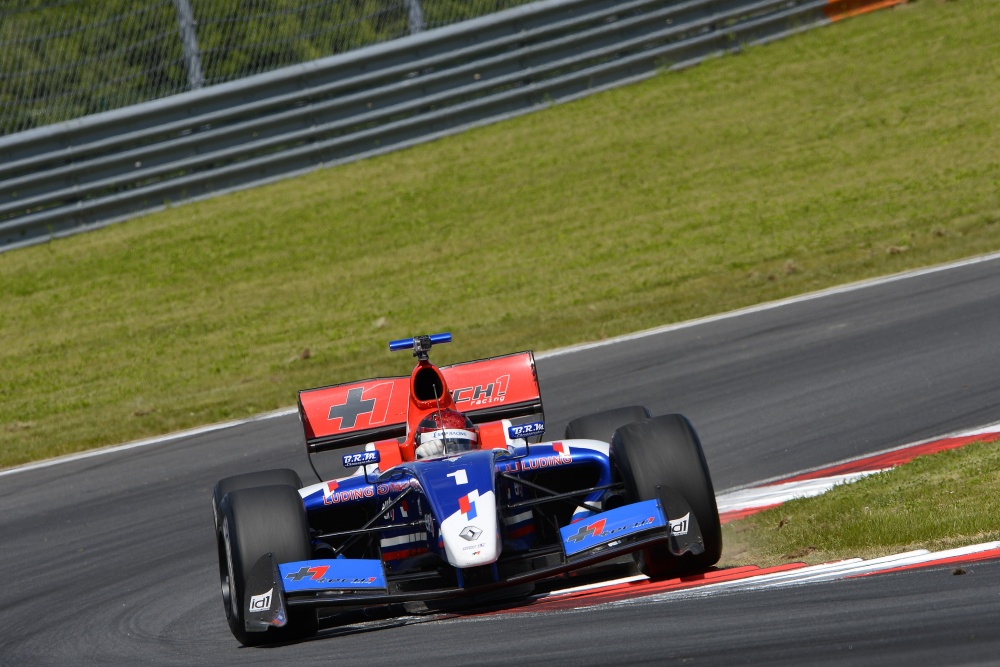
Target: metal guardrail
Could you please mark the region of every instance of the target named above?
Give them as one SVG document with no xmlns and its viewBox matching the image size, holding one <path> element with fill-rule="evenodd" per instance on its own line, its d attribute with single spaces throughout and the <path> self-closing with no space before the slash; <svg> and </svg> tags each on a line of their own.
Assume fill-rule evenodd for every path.
<svg viewBox="0 0 1000 667">
<path fill-rule="evenodd" d="M 845 13 L 901 2 L 897 0 L 548 0 L 306 64 L 1 138 L 0 145 L 0 251 L 90 229 L 176 204 L 253 186 L 316 169 L 402 148 L 651 76 L 659 70 L 690 66 L 711 56 L 776 39 L 830 22 L 830 7 L 848 1 Z"/>
</svg>

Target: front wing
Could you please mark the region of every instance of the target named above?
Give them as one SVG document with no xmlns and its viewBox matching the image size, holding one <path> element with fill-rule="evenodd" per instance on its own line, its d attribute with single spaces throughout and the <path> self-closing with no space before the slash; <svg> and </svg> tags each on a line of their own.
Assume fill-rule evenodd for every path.
<svg viewBox="0 0 1000 667">
<path fill-rule="evenodd" d="M 258 560 L 249 577 L 244 598 L 247 631 L 263 631 L 270 627 L 282 627 L 287 621 L 287 606 L 350 607 L 455 598 L 533 582 L 616 558 L 652 546 L 665 544 L 675 556 L 703 553 L 704 545 L 697 521 L 684 500 L 673 496 L 666 510 L 677 519 L 669 519 L 660 500 L 642 501 L 599 513 L 561 529 L 562 553 L 557 563 L 470 588 L 453 587 L 415 592 L 392 592 L 381 561 L 372 559 L 321 559 L 278 564 L 270 553 Z"/>
</svg>

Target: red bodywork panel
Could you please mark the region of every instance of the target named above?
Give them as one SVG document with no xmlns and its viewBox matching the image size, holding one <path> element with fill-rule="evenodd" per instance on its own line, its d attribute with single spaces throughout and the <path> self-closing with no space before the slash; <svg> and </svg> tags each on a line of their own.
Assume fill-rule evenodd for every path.
<svg viewBox="0 0 1000 667">
<path fill-rule="evenodd" d="M 479 426 L 479 445 L 481 449 L 505 448 L 507 445 L 507 439 L 503 422 L 498 421 L 494 421 L 483 424 Z"/>
<path fill-rule="evenodd" d="M 436 368 L 423 361 L 410 377 L 378 378 L 314 389 L 299 391 L 299 413 L 303 424 L 308 451 L 314 452 L 356 445 L 391 438 L 405 437 L 411 429 L 407 428 L 408 414 L 413 425 L 429 410 L 434 409 L 434 401 L 422 401 L 410 395 L 418 371 Z M 543 413 L 533 356 L 530 351 L 439 368 L 448 396 L 441 396 L 441 407 L 452 405 L 478 423 Z"/>
</svg>

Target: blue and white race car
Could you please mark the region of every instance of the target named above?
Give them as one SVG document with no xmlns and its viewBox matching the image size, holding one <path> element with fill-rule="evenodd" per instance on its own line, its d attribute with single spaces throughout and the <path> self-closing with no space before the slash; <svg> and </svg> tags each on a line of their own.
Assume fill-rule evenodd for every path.
<svg viewBox="0 0 1000 667">
<path fill-rule="evenodd" d="M 377 378 L 298 392 L 308 455 L 339 449 L 344 466 L 355 474 L 306 486 L 293 470 L 269 470 L 225 478 L 215 486 L 213 498 L 221 585 L 227 619 L 235 639 L 246 645 L 289 641 L 316 633 L 318 608 L 354 608 L 419 601 L 430 604 L 530 591 L 534 583 L 631 554 L 637 569 L 655 579 L 708 570 L 719 560 L 723 544 L 713 488 L 699 440 L 689 421 L 680 414 L 652 417 L 643 406 L 624 407 L 579 418 L 568 424 L 563 440 L 543 441 L 543 409 L 531 351 L 438 368 L 429 361 L 431 346 L 452 340 L 448 333 L 391 341 L 390 350 L 412 350 L 418 363 L 409 377 Z"/>
</svg>

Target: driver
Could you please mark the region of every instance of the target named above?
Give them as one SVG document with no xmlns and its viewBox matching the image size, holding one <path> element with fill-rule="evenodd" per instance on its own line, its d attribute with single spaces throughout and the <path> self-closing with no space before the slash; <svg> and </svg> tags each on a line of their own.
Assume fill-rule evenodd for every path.
<svg viewBox="0 0 1000 667">
<path fill-rule="evenodd" d="M 478 431 L 470 419 L 458 411 L 447 409 L 435 412 L 424 418 L 418 425 L 415 436 L 415 455 L 417 459 L 457 454 L 478 447 Z"/>
</svg>

